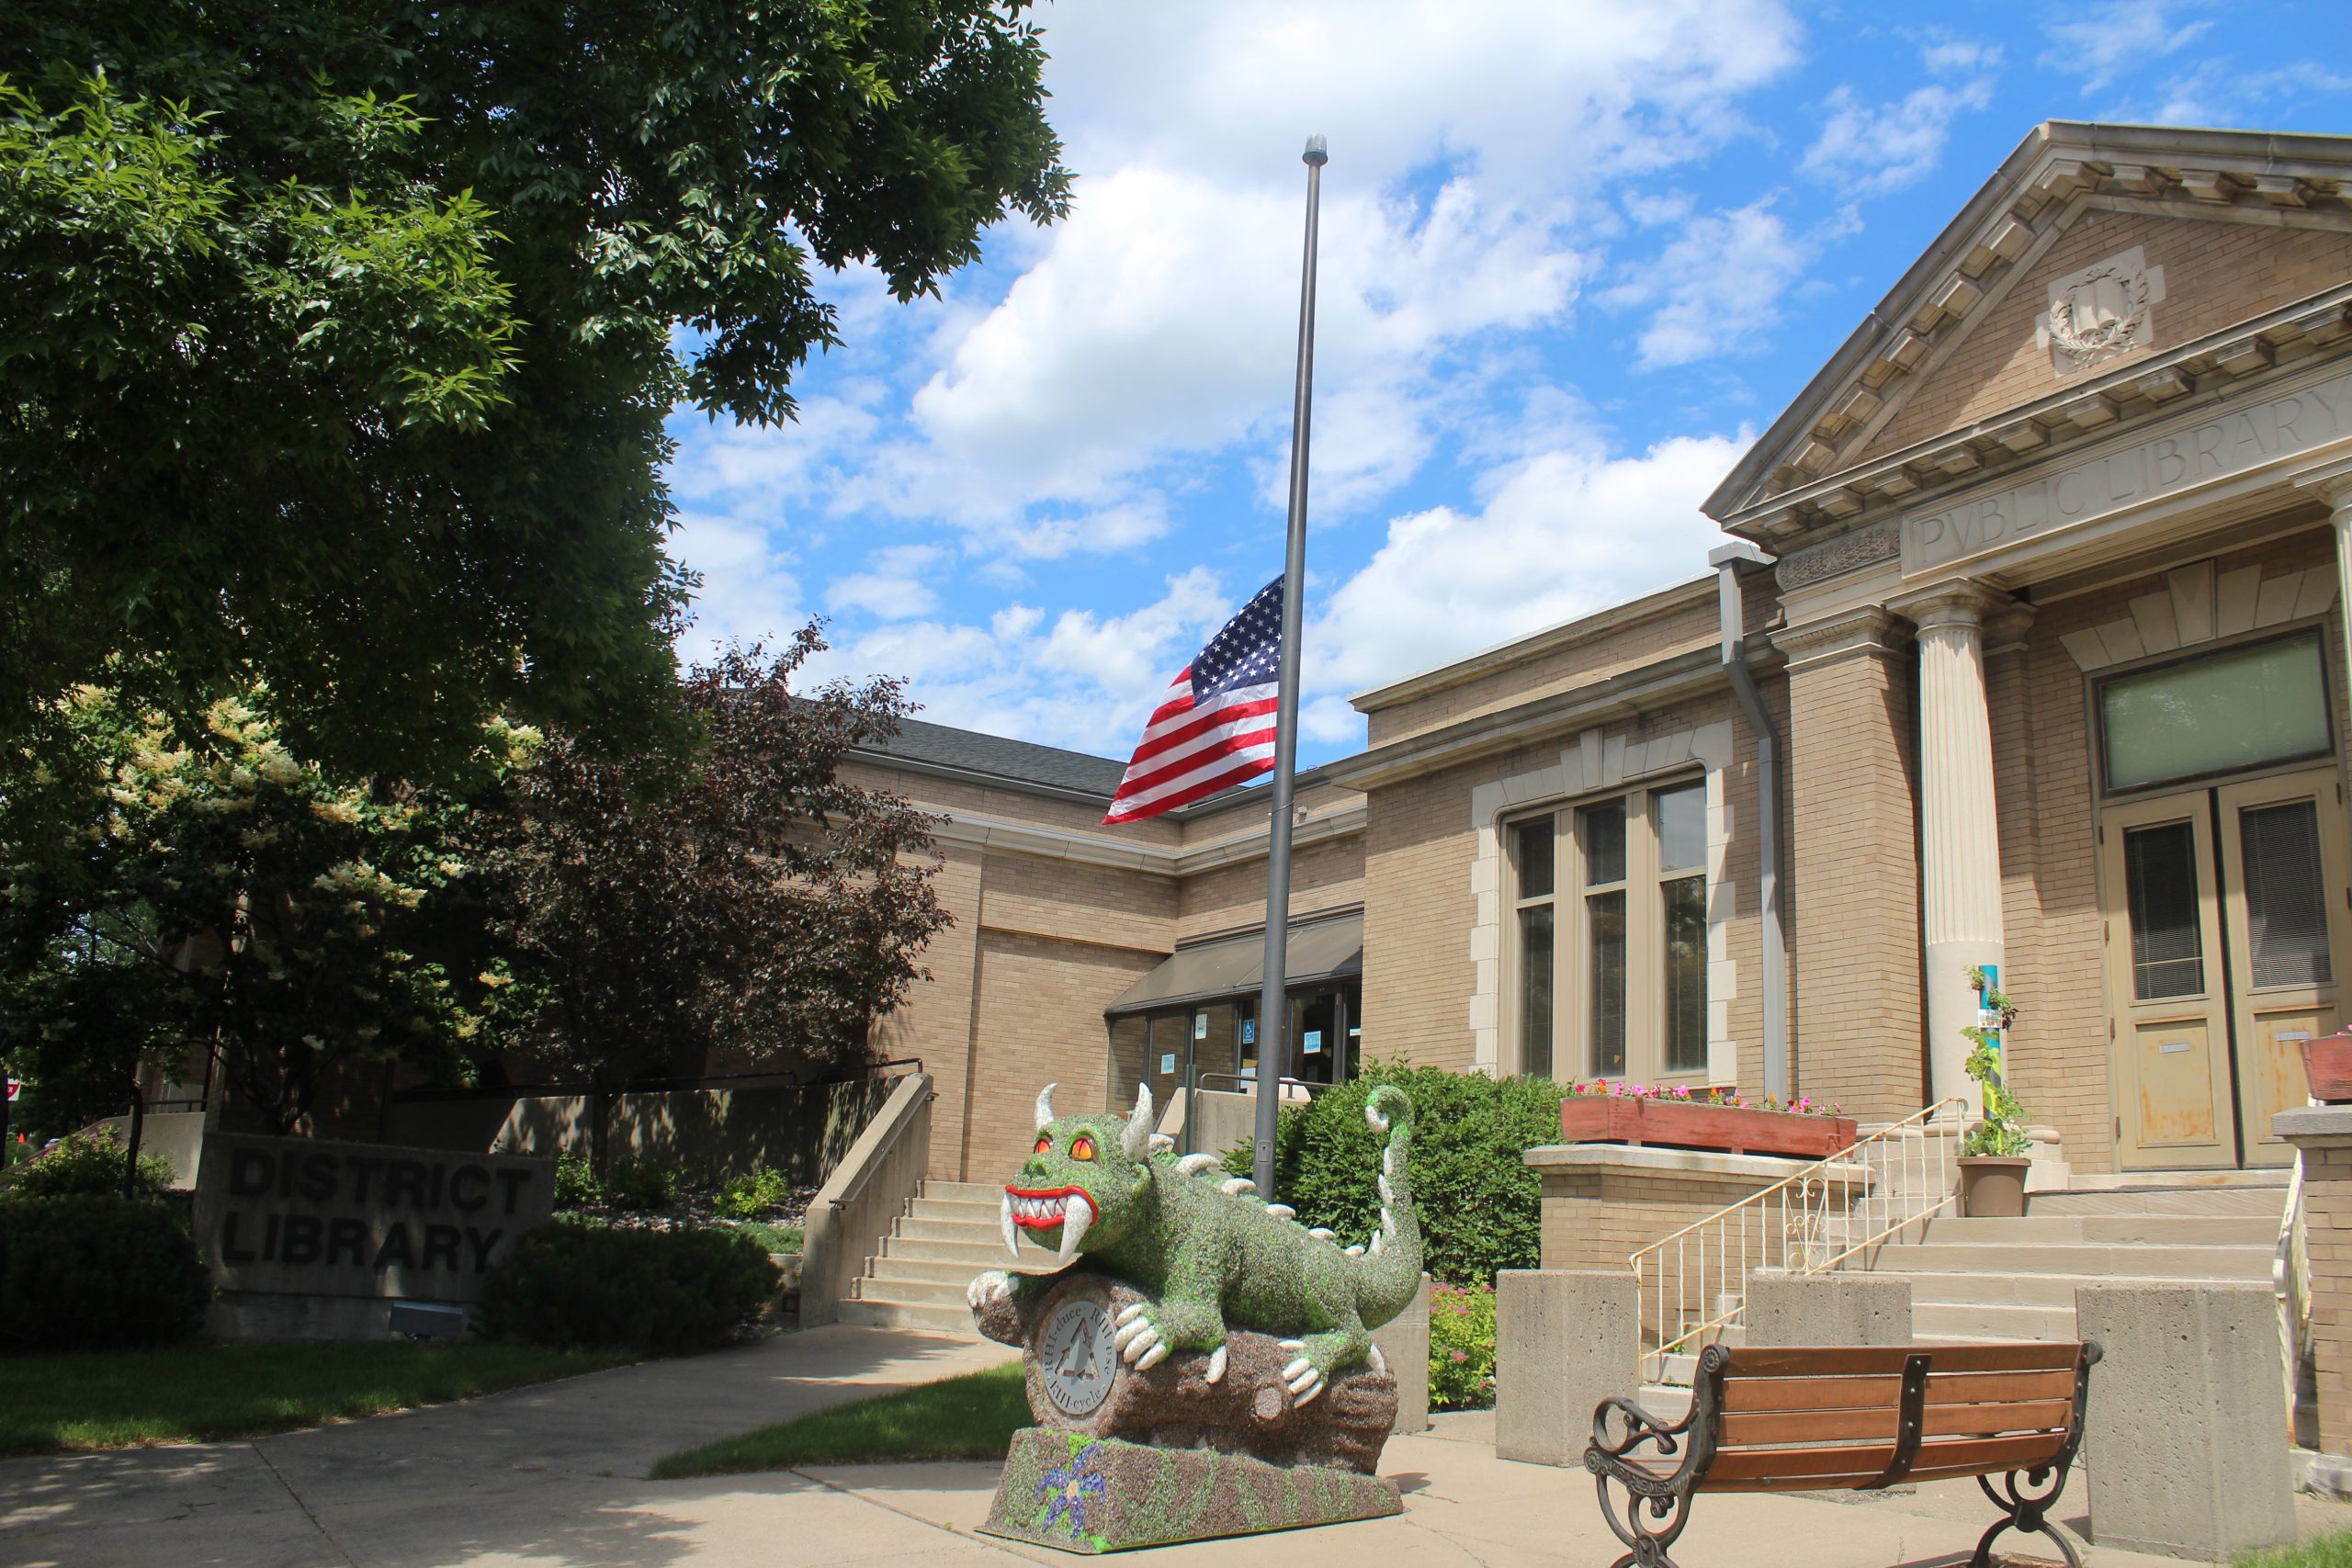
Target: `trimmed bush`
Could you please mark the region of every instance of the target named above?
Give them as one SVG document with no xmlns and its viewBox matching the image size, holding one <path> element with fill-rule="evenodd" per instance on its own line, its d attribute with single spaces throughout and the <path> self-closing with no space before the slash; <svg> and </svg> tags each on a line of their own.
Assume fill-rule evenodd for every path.
<svg viewBox="0 0 2352 1568">
<path fill-rule="evenodd" d="M 76 1195 L 121 1196 L 128 1149 L 110 1127 L 70 1134 L 31 1161 L 10 1169 L 1 1190 L 9 1196 L 49 1198 Z M 132 1196 L 150 1199 L 159 1198 L 171 1187 L 175 1173 L 171 1162 L 161 1156 L 142 1154 L 138 1160 Z"/>
<path fill-rule="evenodd" d="M 792 1195 L 791 1185 L 782 1173 L 763 1166 L 745 1176 L 730 1179 L 718 1188 L 713 1204 L 719 1215 L 735 1220 L 752 1220 L 788 1202 Z"/>
<path fill-rule="evenodd" d="M 0 1349 L 12 1352 L 138 1347 L 182 1340 L 196 1333 L 212 1292 L 207 1269 L 184 1222 L 171 1207 L 155 1201 L 89 1195 L 37 1198 L 13 1195 L 0 1202 Z"/>
<path fill-rule="evenodd" d="M 718 1346 L 757 1317 L 778 1286 L 776 1270 L 759 1243 L 733 1229 L 659 1231 L 557 1222 L 531 1231 L 486 1279 L 476 1325 L 488 1337 L 532 1342 L 558 1348 L 626 1348 L 646 1355 L 682 1353 Z"/>
<path fill-rule="evenodd" d="M 609 1201 L 605 1185 L 594 1173 L 592 1162 L 586 1156 L 571 1154 L 558 1156 L 553 1206 L 559 1210 L 574 1210 L 602 1207 Z"/>
<path fill-rule="evenodd" d="M 610 1205 L 628 1210 L 656 1210 L 673 1206 L 680 1193 L 679 1175 L 673 1166 L 650 1156 L 627 1156 L 610 1161 L 603 1184 Z"/>
<path fill-rule="evenodd" d="M 1394 1082 L 1411 1097 L 1416 1112 L 1408 1170 L 1424 1235 L 1427 1269 L 1441 1281 L 1491 1287 L 1496 1270 L 1540 1267 L 1540 1178 L 1520 1157 L 1527 1148 L 1561 1141 L 1558 1106 L 1567 1090 L 1552 1080 L 1528 1077 L 1498 1079 L 1398 1062 L 1367 1063 L 1360 1078 L 1326 1089 L 1307 1107 L 1283 1109 L 1277 1134 L 1276 1177 L 1279 1199 L 1295 1209 L 1303 1224 L 1331 1228 L 1345 1242 L 1366 1242 L 1378 1224 L 1379 1200 L 1375 1183 L 1385 1135 L 1374 1134 L 1363 1118 L 1364 1102 L 1374 1085 Z M 1246 1141 L 1225 1162 L 1234 1175 L 1250 1175 L 1254 1147 Z"/>
<path fill-rule="evenodd" d="M 1432 1410 L 1484 1409 L 1494 1404 L 1497 1326 L 1495 1292 L 1487 1287 L 1432 1284 L 1430 1327 L 1430 1401 Z"/>
</svg>

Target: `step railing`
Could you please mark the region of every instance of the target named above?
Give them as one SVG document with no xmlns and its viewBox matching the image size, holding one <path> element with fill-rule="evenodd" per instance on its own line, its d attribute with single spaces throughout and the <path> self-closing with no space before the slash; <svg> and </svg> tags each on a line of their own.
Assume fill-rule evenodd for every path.
<svg viewBox="0 0 2352 1568">
<path fill-rule="evenodd" d="M 1967 1101 L 1956 1097 L 1939 1101 L 1634 1253 L 1629 1261 L 1637 1282 L 1645 1381 L 1659 1381 L 1671 1355 L 1695 1352 L 1744 1317 L 1749 1272 L 1761 1268 L 1808 1275 L 1837 1269 L 1955 1202 L 1954 1149 L 1966 1118 Z"/>
</svg>

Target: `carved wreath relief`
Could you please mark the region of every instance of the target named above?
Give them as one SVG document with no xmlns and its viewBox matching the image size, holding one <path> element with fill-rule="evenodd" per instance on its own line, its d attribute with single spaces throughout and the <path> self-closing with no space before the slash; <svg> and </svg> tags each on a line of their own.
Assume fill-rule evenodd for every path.
<svg viewBox="0 0 2352 1568">
<path fill-rule="evenodd" d="M 2078 372 L 2154 341 L 2152 306 L 2165 297 L 2163 268 L 2147 266 L 2143 248 L 2135 247 L 2064 277 L 2049 287 L 2048 311 L 2037 321 L 2037 339 L 2051 350 L 2053 367 L 2062 375 Z"/>
</svg>

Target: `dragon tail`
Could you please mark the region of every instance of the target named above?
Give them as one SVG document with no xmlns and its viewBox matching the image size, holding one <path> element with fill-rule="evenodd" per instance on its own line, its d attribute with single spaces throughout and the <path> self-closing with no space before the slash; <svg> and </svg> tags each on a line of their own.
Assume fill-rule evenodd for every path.
<svg viewBox="0 0 2352 1568">
<path fill-rule="evenodd" d="M 1411 1189 L 1408 1160 L 1414 1112 L 1409 1096 L 1395 1085 L 1379 1085 L 1368 1095 L 1364 1115 L 1373 1131 L 1388 1134 L 1377 1180 L 1381 1201 L 1379 1226 L 1363 1260 L 1361 1316 L 1369 1326 L 1385 1323 L 1410 1305 L 1418 1291 L 1424 1264 L 1424 1247 L 1419 1215 Z"/>
</svg>

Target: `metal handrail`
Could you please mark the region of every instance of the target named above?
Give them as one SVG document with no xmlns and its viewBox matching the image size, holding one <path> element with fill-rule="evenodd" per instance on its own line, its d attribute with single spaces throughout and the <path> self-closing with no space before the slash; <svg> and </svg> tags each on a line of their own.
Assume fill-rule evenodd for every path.
<svg viewBox="0 0 2352 1568">
<path fill-rule="evenodd" d="M 1823 1273 L 1953 1204 L 1956 1192 L 1945 1139 L 1960 1133 L 1968 1102 L 1955 1097 L 1938 1101 L 1633 1253 L 1628 1260 L 1637 1282 L 1637 1312 L 1652 1343 L 1643 1353 L 1644 1377 L 1663 1372 L 1667 1356 L 1721 1332 L 1745 1316 L 1748 1273 L 1755 1268 L 1779 1269 L 1801 1274 Z M 1918 1134 L 1916 1161 L 1886 1161 L 1892 1140 L 1905 1133 Z M 1671 1333 L 1668 1331 L 1668 1258 L 1674 1279 Z"/>
</svg>

